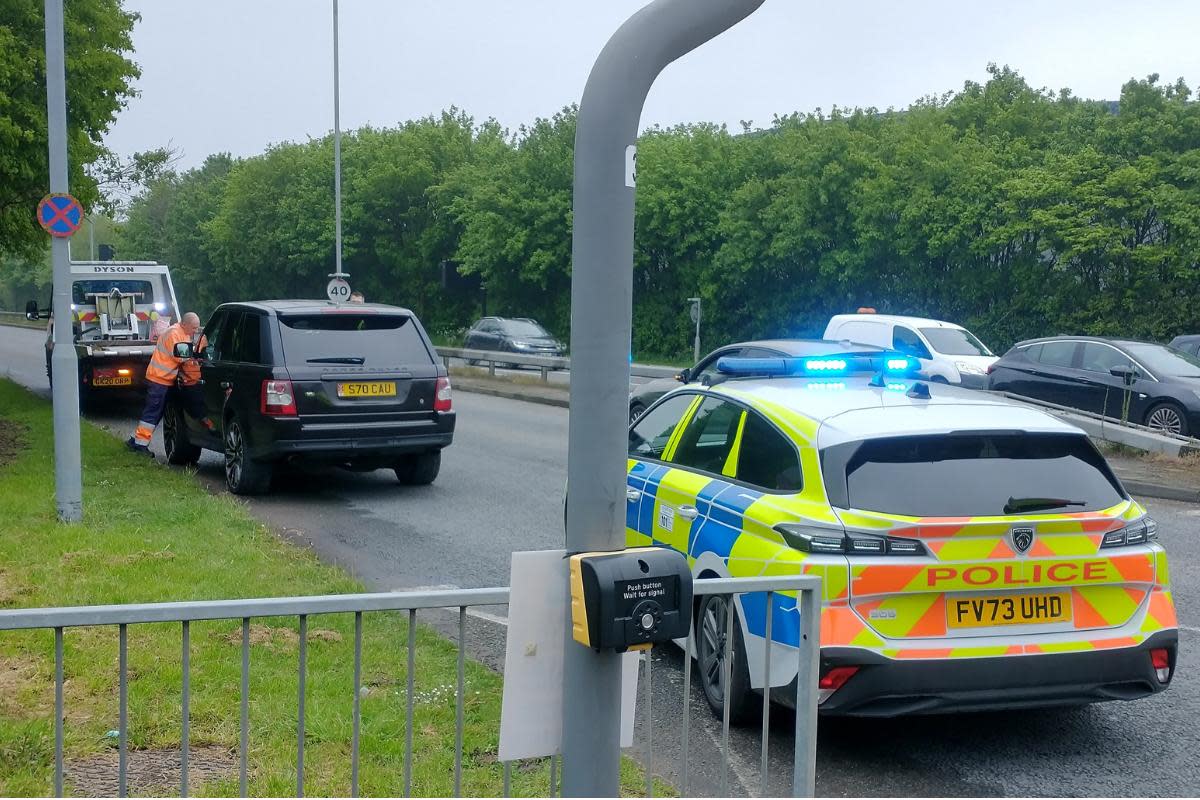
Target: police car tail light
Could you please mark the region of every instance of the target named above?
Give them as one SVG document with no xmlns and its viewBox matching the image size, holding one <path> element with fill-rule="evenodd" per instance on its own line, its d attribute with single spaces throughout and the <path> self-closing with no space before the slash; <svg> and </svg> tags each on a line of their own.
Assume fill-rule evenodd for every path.
<svg viewBox="0 0 1200 800">
<path fill-rule="evenodd" d="M 860 667 L 856 666 L 838 666 L 830 669 L 819 679 L 818 688 L 818 704 L 825 702 L 831 695 L 843 686 L 859 671 Z"/>
<path fill-rule="evenodd" d="M 846 552 L 844 531 L 839 530 L 784 523 L 776 526 L 775 530 L 781 534 L 787 544 L 794 548 L 803 552 L 818 553 L 842 554 Z"/>
<path fill-rule="evenodd" d="M 1107 548 L 1141 544 L 1157 539 L 1158 534 L 1157 523 L 1151 517 L 1145 517 L 1118 530 L 1106 532 L 1100 548 Z"/>
<path fill-rule="evenodd" d="M 1166 648 L 1156 648 L 1149 651 L 1152 664 L 1159 682 L 1164 684 L 1168 682 L 1170 678 L 1170 662 L 1169 653 Z"/>
<path fill-rule="evenodd" d="M 891 555 L 896 556 L 925 556 L 927 552 L 923 543 L 917 540 L 890 536 L 876 536 L 782 522 L 775 527 L 787 544 L 802 552 L 840 554 L 851 556 Z"/>
<path fill-rule="evenodd" d="M 279 416 L 295 416 L 297 412 L 292 382 L 288 380 L 264 380 L 262 384 L 261 404 L 260 409 L 264 415 Z"/>
<path fill-rule="evenodd" d="M 439 377 L 436 382 L 434 407 L 435 411 L 446 412 L 452 410 L 452 390 L 448 377 Z"/>
</svg>

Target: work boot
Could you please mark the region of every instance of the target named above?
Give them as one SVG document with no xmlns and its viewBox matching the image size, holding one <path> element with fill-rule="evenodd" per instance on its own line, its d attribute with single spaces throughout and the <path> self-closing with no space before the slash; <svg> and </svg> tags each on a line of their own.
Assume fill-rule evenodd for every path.
<svg viewBox="0 0 1200 800">
<path fill-rule="evenodd" d="M 149 450 L 148 446 L 138 444 L 134 437 L 130 437 L 125 444 L 128 450 L 138 454 L 148 456 L 153 460 L 154 458 L 153 453 Z"/>
</svg>

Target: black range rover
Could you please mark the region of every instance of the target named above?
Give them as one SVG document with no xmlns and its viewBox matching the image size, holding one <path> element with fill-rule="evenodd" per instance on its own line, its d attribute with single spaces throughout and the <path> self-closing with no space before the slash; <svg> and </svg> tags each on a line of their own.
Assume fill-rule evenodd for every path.
<svg viewBox="0 0 1200 800">
<path fill-rule="evenodd" d="M 321 462 L 360 471 L 391 467 L 402 484 L 429 484 L 438 476 L 441 450 L 451 443 L 455 424 L 449 379 L 416 315 L 406 309 L 378 304 L 337 305 L 315 301 L 278 301 L 226 303 L 216 310 L 203 328 L 208 346 L 200 352 L 203 410 L 213 429 L 185 412 L 182 395 L 171 400 L 164 418 L 164 442 L 170 464 L 196 463 L 202 448 L 224 453 L 226 485 L 236 495 L 267 491 L 276 465 L 297 460 Z"/>
</svg>

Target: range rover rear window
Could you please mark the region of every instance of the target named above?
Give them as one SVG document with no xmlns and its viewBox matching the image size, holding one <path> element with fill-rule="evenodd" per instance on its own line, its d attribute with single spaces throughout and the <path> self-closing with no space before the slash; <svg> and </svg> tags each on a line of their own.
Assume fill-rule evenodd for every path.
<svg viewBox="0 0 1200 800">
<path fill-rule="evenodd" d="M 398 314 L 321 313 L 284 315 L 279 316 L 283 347 L 287 362 L 293 364 L 321 362 L 330 363 L 350 363 L 367 366 L 390 367 L 405 364 L 429 364 L 434 363 L 414 320 L 409 316 Z"/>
</svg>

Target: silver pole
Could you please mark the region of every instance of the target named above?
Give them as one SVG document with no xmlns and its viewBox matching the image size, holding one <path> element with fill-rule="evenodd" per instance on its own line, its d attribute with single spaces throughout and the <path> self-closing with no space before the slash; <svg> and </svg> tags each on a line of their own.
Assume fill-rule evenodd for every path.
<svg viewBox="0 0 1200 800">
<path fill-rule="evenodd" d="M 592 68 L 579 107 L 574 161 L 571 348 L 574 369 L 571 380 L 568 461 L 567 552 L 614 551 L 624 549 L 626 438 L 631 318 L 636 142 L 643 103 L 657 76 L 668 64 L 737 23 L 758 8 L 764 0 L 655 0 L 628 19 L 609 40 Z M 621 656 L 612 652 L 598 653 L 574 643 L 568 624 L 564 662 L 563 797 L 619 795 Z"/>
<path fill-rule="evenodd" d="M 339 50 L 338 13 L 338 0 L 333 0 L 333 42 L 334 70 L 333 74 L 334 88 L 334 150 L 335 172 L 335 274 L 339 277 L 343 276 L 342 263 L 342 207 L 340 107 Z"/>
<path fill-rule="evenodd" d="M 53 419 L 57 516 L 62 522 L 79 522 L 82 517 L 82 488 L 79 410 L 78 364 L 72 336 L 71 311 L 71 283 L 68 239 L 52 236 L 53 294 L 53 345 L 51 363 L 53 379 Z M 63 0 L 45 0 L 47 96 L 50 192 L 68 193 L 66 105 Z"/>
<path fill-rule="evenodd" d="M 92 215 L 88 215 L 87 219 L 89 231 L 89 245 L 90 259 L 95 262 L 96 256 L 94 230 L 94 219 Z"/>
<path fill-rule="evenodd" d="M 701 313 L 701 298 L 697 297 L 688 299 L 693 305 L 693 309 L 695 326 L 694 345 L 694 354 L 693 363 L 698 363 L 700 358 L 700 335 Z"/>
</svg>

